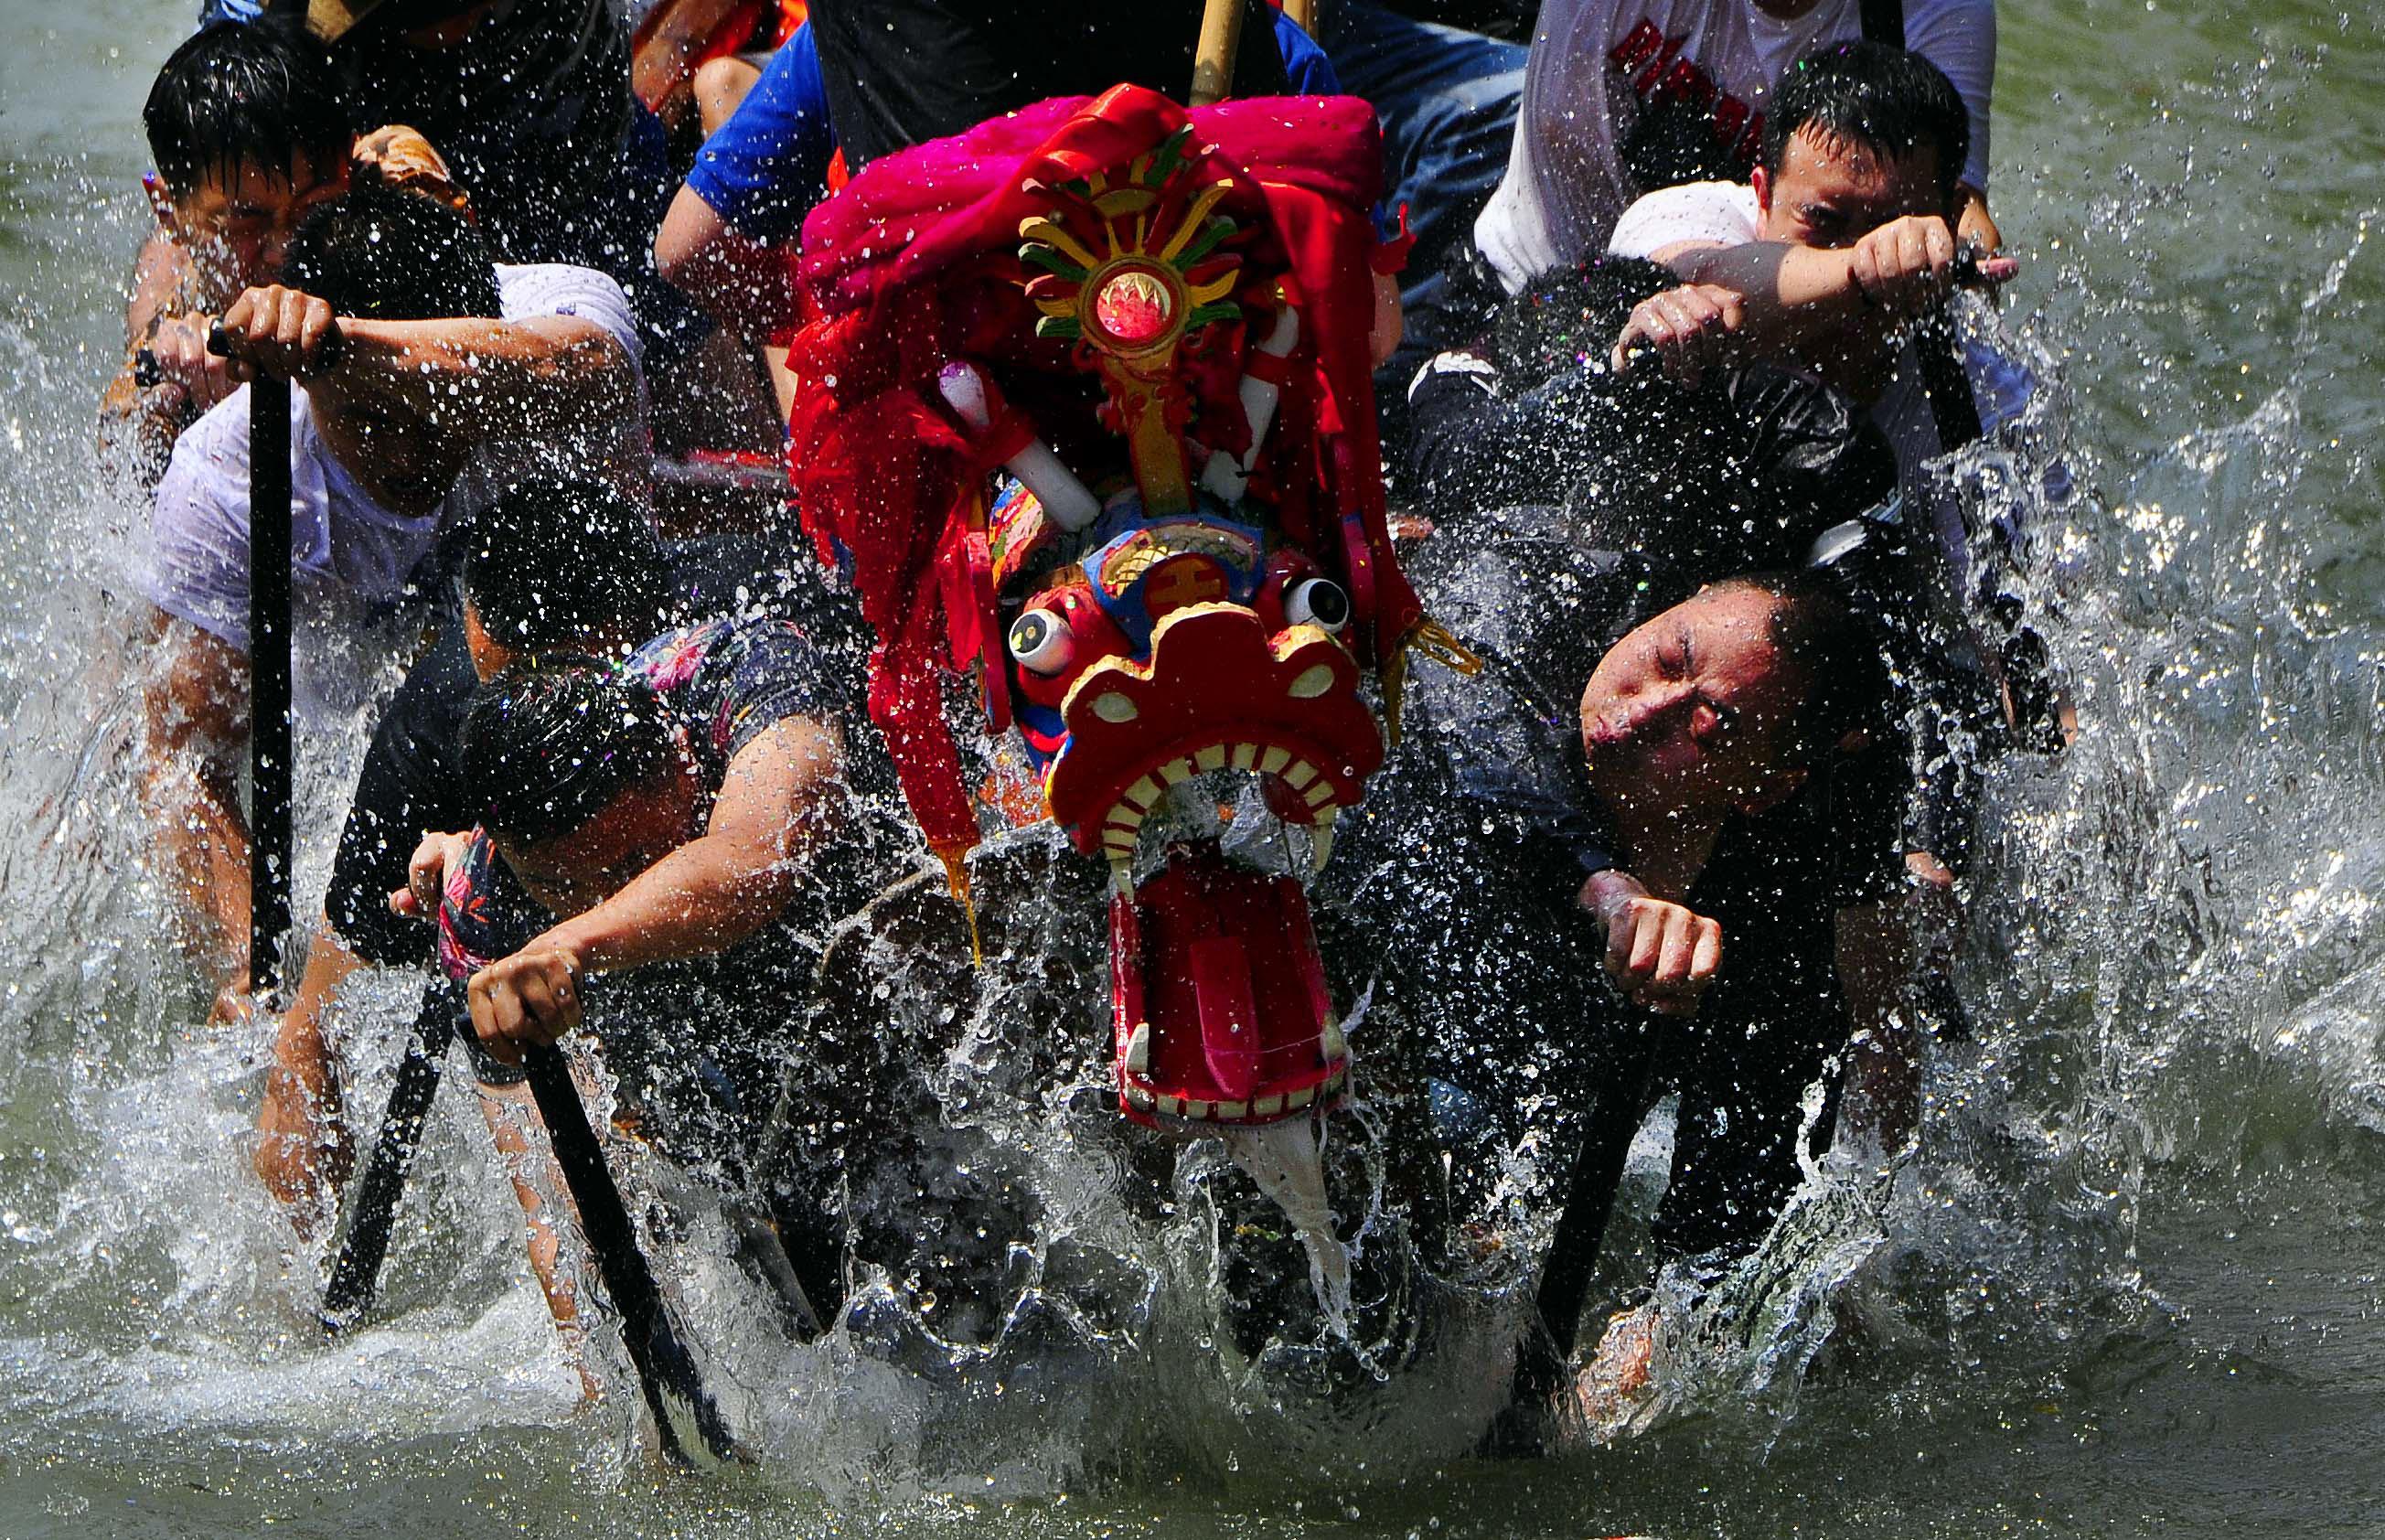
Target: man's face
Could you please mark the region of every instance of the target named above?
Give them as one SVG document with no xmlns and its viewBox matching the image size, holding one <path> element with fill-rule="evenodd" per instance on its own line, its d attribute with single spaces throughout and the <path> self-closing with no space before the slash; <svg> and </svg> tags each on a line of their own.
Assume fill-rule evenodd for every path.
<svg viewBox="0 0 2385 1540">
<path fill-rule="evenodd" d="M 624 791 L 578 831 L 534 845 L 496 838 L 496 847 L 530 895 L 559 919 L 571 919 L 603 902 L 696 833 L 697 787 L 692 767 L 681 763 L 670 772 Z"/>
<path fill-rule="evenodd" d="M 1883 159 L 1868 147 L 1823 134 L 1809 125 L 1795 131 L 1785 145 L 1777 175 L 1759 166 L 1753 179 L 1763 212 L 1763 240 L 1824 247 L 1844 247 L 1896 218 L 1945 214 L 1939 188 L 1939 159 L 1935 147 L 1924 147 L 1899 159 Z"/>
<path fill-rule="evenodd" d="M 1810 682 L 1784 662 L 1770 637 L 1777 599 L 1754 588 L 1710 588 L 1634 630 L 1606 653 L 1592 673 L 1580 702 L 1581 732 L 1593 785 L 1602 795 L 1700 814 L 1758 809 L 1794 790 L 1804 774 L 1790 763 L 1797 717 Z"/>
<path fill-rule="evenodd" d="M 343 194 L 348 183 L 348 163 L 345 156 L 318 157 L 301 150 L 286 174 L 277 174 L 250 162 L 210 171 L 173 204 L 175 232 L 210 282 L 229 293 L 278 280 L 287 244 L 301 221 L 318 206 Z"/>
<path fill-rule="evenodd" d="M 468 596 L 461 602 L 462 632 L 476 676 L 483 685 L 492 682 L 520 657 L 519 653 L 499 642 L 489 633 L 476 607 Z"/>
</svg>

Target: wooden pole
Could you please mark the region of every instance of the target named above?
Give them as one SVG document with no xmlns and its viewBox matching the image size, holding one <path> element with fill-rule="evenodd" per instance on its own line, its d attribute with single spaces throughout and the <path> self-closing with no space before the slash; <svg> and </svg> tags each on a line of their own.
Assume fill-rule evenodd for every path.
<svg viewBox="0 0 2385 1540">
<path fill-rule="evenodd" d="M 1234 68 L 1244 15 L 1244 0 L 1206 0 L 1197 48 L 1189 106 L 1202 106 L 1215 104 L 1230 94 Z"/>
<path fill-rule="evenodd" d="M 1304 31 L 1314 37 L 1316 30 L 1314 25 L 1316 6 L 1316 0 L 1283 0 L 1281 7 L 1283 14 Z"/>
</svg>

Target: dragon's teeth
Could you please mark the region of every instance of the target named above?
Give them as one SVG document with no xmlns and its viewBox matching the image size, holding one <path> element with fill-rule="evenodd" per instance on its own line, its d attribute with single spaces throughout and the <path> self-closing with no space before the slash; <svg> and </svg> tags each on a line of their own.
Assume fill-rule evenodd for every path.
<svg viewBox="0 0 2385 1540">
<path fill-rule="evenodd" d="M 1179 758 L 1160 767 L 1157 774 L 1168 785 L 1174 785 L 1190 778 L 1193 772 L 1191 759 Z"/>
<path fill-rule="evenodd" d="M 1259 745 L 1249 743 L 1232 745 L 1230 763 L 1235 770 L 1248 771 L 1255 766 L 1260 750 Z"/>
<path fill-rule="evenodd" d="M 1312 831 L 1311 841 L 1312 877 L 1321 873 L 1330 859 L 1333 846 L 1335 824 L 1339 816 L 1339 808 L 1328 808 L 1321 812 Z"/>
<path fill-rule="evenodd" d="M 1319 772 L 1315 766 L 1305 760 L 1297 760 L 1281 771 L 1282 779 L 1295 791 L 1303 790 L 1317 778 Z"/>
<path fill-rule="evenodd" d="M 1137 1023 L 1130 1034 L 1124 1055 L 1124 1067 L 1127 1072 L 1137 1077 L 1149 1077 L 1149 1068 L 1151 1030 L 1148 1021 Z"/>
<path fill-rule="evenodd" d="M 1264 749 L 1257 765 L 1259 770 L 1268 773 L 1280 773 L 1292 759 L 1291 752 L 1279 746 L 1268 746 Z"/>
<path fill-rule="evenodd" d="M 1215 745 L 1199 750 L 1193 757 L 1196 770 L 1203 772 L 1213 771 L 1223 768 L 1227 761 L 1228 748 L 1223 745 Z"/>
<path fill-rule="evenodd" d="M 1335 791 L 1330 780 L 1319 778 L 1304 792 L 1305 800 L 1311 808 L 1320 808 L 1335 801 Z"/>
<path fill-rule="evenodd" d="M 1284 1096 L 1279 1094 L 1259 1098 L 1252 1104 L 1253 1115 L 1265 1118 L 1279 1116 L 1284 1109 Z"/>
<path fill-rule="evenodd" d="M 1127 790 L 1120 800 L 1140 811 L 1147 811 L 1161 795 L 1161 786 L 1151 776 L 1143 776 Z"/>
</svg>

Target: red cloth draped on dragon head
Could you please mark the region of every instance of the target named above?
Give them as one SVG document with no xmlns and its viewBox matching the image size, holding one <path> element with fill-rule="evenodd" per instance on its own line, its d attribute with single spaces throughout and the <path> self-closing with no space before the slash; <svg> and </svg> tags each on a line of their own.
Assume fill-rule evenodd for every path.
<svg viewBox="0 0 2385 1540">
<path fill-rule="evenodd" d="M 809 218 L 796 270 L 806 323 L 793 334 L 790 453 L 800 511 L 824 558 L 846 565 L 877 636 L 868 696 L 913 810 L 964 895 L 961 860 L 979 837 L 977 811 L 944 712 L 942 674 L 975 672 L 991 730 L 1018 729 L 1050 814 L 1084 851 L 1110 861 L 1113 1000 L 1121 1106 L 1137 1119 L 1263 1124 L 1334 1100 L 1346 1082 L 1346 1056 L 1297 878 L 1230 860 L 1213 839 L 1175 837 L 1165 811 L 1239 773 L 1323 863 L 1333 822 L 1383 757 L 1383 735 L 1360 687 L 1375 672 L 1393 713 L 1406 649 L 1441 644 L 1396 567 L 1386 529 L 1370 374 L 1380 145 L 1371 109 L 1354 98 L 1260 99 L 1188 110 L 1152 92 L 1124 85 L 1098 98 L 1056 100 L 875 163 Z M 1147 825 L 1165 848 L 1140 887 L 1134 875 Z"/>
</svg>

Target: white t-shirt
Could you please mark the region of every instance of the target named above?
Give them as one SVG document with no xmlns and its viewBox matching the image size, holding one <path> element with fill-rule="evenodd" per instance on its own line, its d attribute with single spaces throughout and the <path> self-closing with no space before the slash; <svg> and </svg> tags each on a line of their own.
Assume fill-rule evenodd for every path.
<svg viewBox="0 0 2385 1540">
<path fill-rule="evenodd" d="M 638 473 L 649 456 L 641 387 L 639 409 L 614 423 L 558 423 L 553 434 L 481 444 L 437 509 L 413 516 L 382 508 L 332 455 L 316 427 L 306 392 L 292 391 L 293 603 L 305 630 L 343 632 L 389 607 L 445 525 L 482 507 L 522 474 L 545 462 L 574 470 Z M 249 389 L 243 385 L 181 435 L 155 497 L 145 592 L 159 607 L 246 650 L 249 595 Z M 561 264 L 497 267 L 502 319 L 573 316 L 599 325 L 639 358 L 636 324 L 623 290 L 602 271 Z"/>
<path fill-rule="evenodd" d="M 1612 226 L 1636 195 L 1617 149 L 1630 136 L 1642 103 L 1660 91 L 1710 100 L 1707 112 L 1717 133 L 1753 159 L 1771 91 L 1787 65 L 1821 44 L 1861 36 L 1859 0 L 1822 0 L 1803 17 L 1784 21 L 1761 11 L 1753 0 L 1544 0 L 1529 61 L 1508 169 L 1476 224 L 1475 242 L 1511 294 L 1544 272 L 1580 261 L 1605 247 Z M 1993 0 L 1904 0 L 1907 44 L 1944 70 L 1969 109 L 1970 143 L 1963 181 L 1986 189 L 1996 34 Z"/>
<path fill-rule="evenodd" d="M 1763 215 L 1753 188 L 1735 182 L 1699 182 L 1666 189 L 1637 200 L 1617 223 L 1606 249 L 1614 255 L 1644 258 L 1685 242 L 1732 247 L 1760 239 Z M 1909 507 L 1925 497 L 1947 570 L 1967 584 L 1968 540 L 1960 509 L 1949 498 L 1929 495 L 1926 464 L 1944 452 L 1922 379 L 1919 357 L 1908 344 L 1890 384 L 1867 414 L 1891 443 Z M 2023 412 L 2036 381 L 2025 366 L 1972 336 L 1965 339 L 1965 367 L 1985 430 L 1991 433 Z"/>
</svg>

